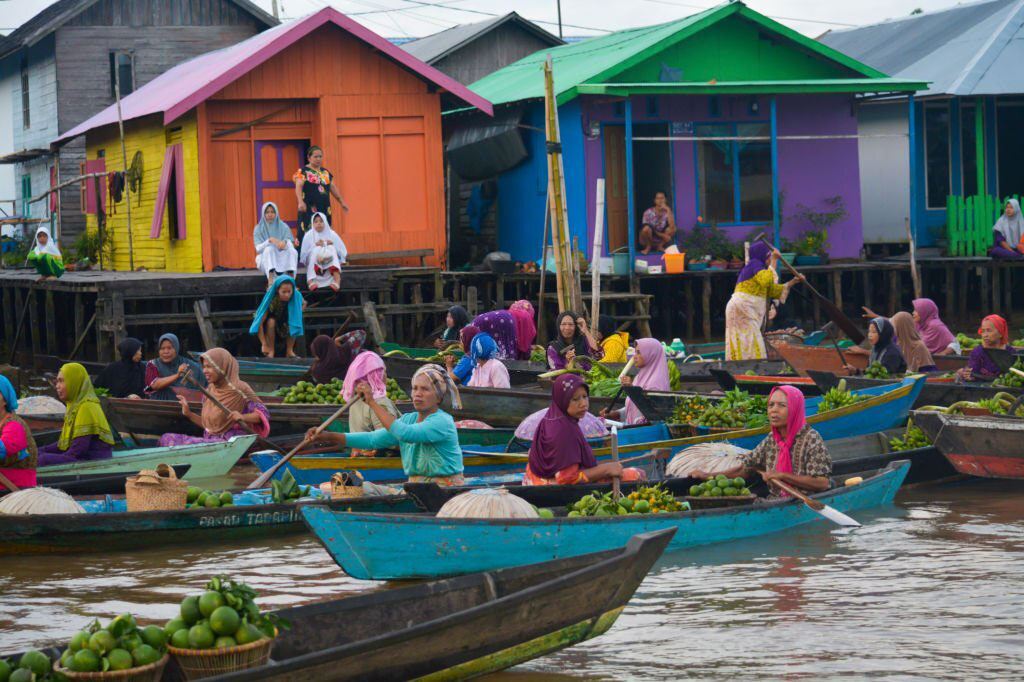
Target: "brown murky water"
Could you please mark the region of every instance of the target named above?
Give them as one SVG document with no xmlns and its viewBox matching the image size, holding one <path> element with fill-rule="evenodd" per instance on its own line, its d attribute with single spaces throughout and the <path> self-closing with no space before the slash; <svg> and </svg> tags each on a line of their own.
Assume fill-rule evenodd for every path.
<svg viewBox="0 0 1024 682">
<path fill-rule="evenodd" d="M 1022 679 L 1024 667 L 1024 484 L 978 480 L 902 491 L 894 506 L 856 514 L 866 526 L 849 532 L 821 523 L 755 540 L 672 553 L 662 558 L 612 630 L 600 638 L 492 677 L 497 680 L 600 679 L 673 680 L 688 677 L 699 679 L 801 679 L 886 677 L 900 679 Z M 61 638 L 92 619 L 130 611 L 162 622 L 176 614 L 180 599 L 201 589 L 210 574 L 225 573 L 243 577 L 262 593 L 265 606 L 283 606 L 342 596 L 378 586 L 346 577 L 314 541 L 301 535 L 262 544 L 123 552 L 118 554 L 0 558 L 0 651 L 11 651 Z"/>
</svg>

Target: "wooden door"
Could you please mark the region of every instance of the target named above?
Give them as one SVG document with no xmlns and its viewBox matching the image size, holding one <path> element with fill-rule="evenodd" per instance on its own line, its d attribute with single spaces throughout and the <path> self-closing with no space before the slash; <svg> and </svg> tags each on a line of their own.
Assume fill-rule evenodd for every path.
<svg viewBox="0 0 1024 682">
<path fill-rule="evenodd" d="M 603 126 L 604 154 L 604 168 L 606 183 L 606 210 L 608 253 L 612 252 L 619 248 L 628 246 L 629 233 L 625 165 L 625 138 L 623 126 Z"/>
<path fill-rule="evenodd" d="M 292 177 L 295 171 L 303 166 L 305 151 L 309 143 L 304 140 L 278 140 L 268 141 L 260 140 L 255 142 L 256 206 L 258 211 L 266 201 L 274 202 L 277 206 L 282 220 L 294 229 L 298 228 L 297 204 Z"/>
</svg>

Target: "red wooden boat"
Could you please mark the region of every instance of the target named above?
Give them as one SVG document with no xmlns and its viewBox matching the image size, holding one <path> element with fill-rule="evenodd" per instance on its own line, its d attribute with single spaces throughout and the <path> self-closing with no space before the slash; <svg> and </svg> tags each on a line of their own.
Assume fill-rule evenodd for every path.
<svg viewBox="0 0 1024 682">
<path fill-rule="evenodd" d="M 980 477 L 1024 480 L 1024 419 L 1004 416 L 974 416 L 952 415 L 928 411 L 913 411 L 912 416 L 913 422 L 924 432 L 959 473 Z"/>
<path fill-rule="evenodd" d="M 840 359 L 840 355 L 833 346 L 817 346 L 779 343 L 773 345 L 781 357 L 801 376 L 808 376 L 808 370 L 814 370 L 830 372 L 840 376 L 845 376 L 849 374 Z M 932 356 L 940 372 L 956 371 L 966 365 L 967 356 L 946 355 L 947 356 Z M 847 364 L 859 370 L 865 370 L 868 365 L 868 356 L 852 353 L 844 349 L 840 349 Z"/>
</svg>

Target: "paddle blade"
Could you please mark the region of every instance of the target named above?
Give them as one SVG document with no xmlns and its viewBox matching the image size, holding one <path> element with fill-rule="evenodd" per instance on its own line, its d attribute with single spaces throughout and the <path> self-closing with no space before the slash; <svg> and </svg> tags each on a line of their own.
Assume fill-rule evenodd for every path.
<svg viewBox="0 0 1024 682">
<path fill-rule="evenodd" d="M 822 509 L 817 511 L 822 515 L 838 525 L 849 527 L 858 527 L 862 526 L 859 522 L 845 514 L 825 504 Z"/>
<path fill-rule="evenodd" d="M 865 337 L 862 331 L 831 301 L 823 296 L 817 295 L 827 315 L 847 336 L 852 341 L 856 344 L 862 343 Z"/>
</svg>

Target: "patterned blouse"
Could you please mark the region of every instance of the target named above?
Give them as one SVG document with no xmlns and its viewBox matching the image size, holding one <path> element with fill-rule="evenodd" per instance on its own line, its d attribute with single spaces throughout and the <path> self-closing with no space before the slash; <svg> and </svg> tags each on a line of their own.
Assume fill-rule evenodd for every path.
<svg viewBox="0 0 1024 682">
<path fill-rule="evenodd" d="M 794 474 L 813 477 L 830 476 L 832 468 L 832 461 L 824 442 L 818 432 L 805 425 L 798 433 L 791 451 Z M 753 451 L 741 456 L 744 466 L 750 469 L 769 471 L 774 470 L 779 455 L 780 449 L 773 436 L 769 434 Z"/>
<path fill-rule="evenodd" d="M 734 291 L 740 293 L 744 293 L 765 299 L 779 299 L 782 295 L 784 289 L 783 285 L 777 283 L 773 272 L 769 269 L 765 269 L 758 272 L 754 277 L 737 283 Z"/>
<path fill-rule="evenodd" d="M 652 207 L 645 210 L 642 217 L 642 225 L 648 225 L 656 232 L 664 232 L 668 227 L 673 217 L 671 209 L 667 208 L 663 213 L 659 213 L 656 208 Z"/>
</svg>

